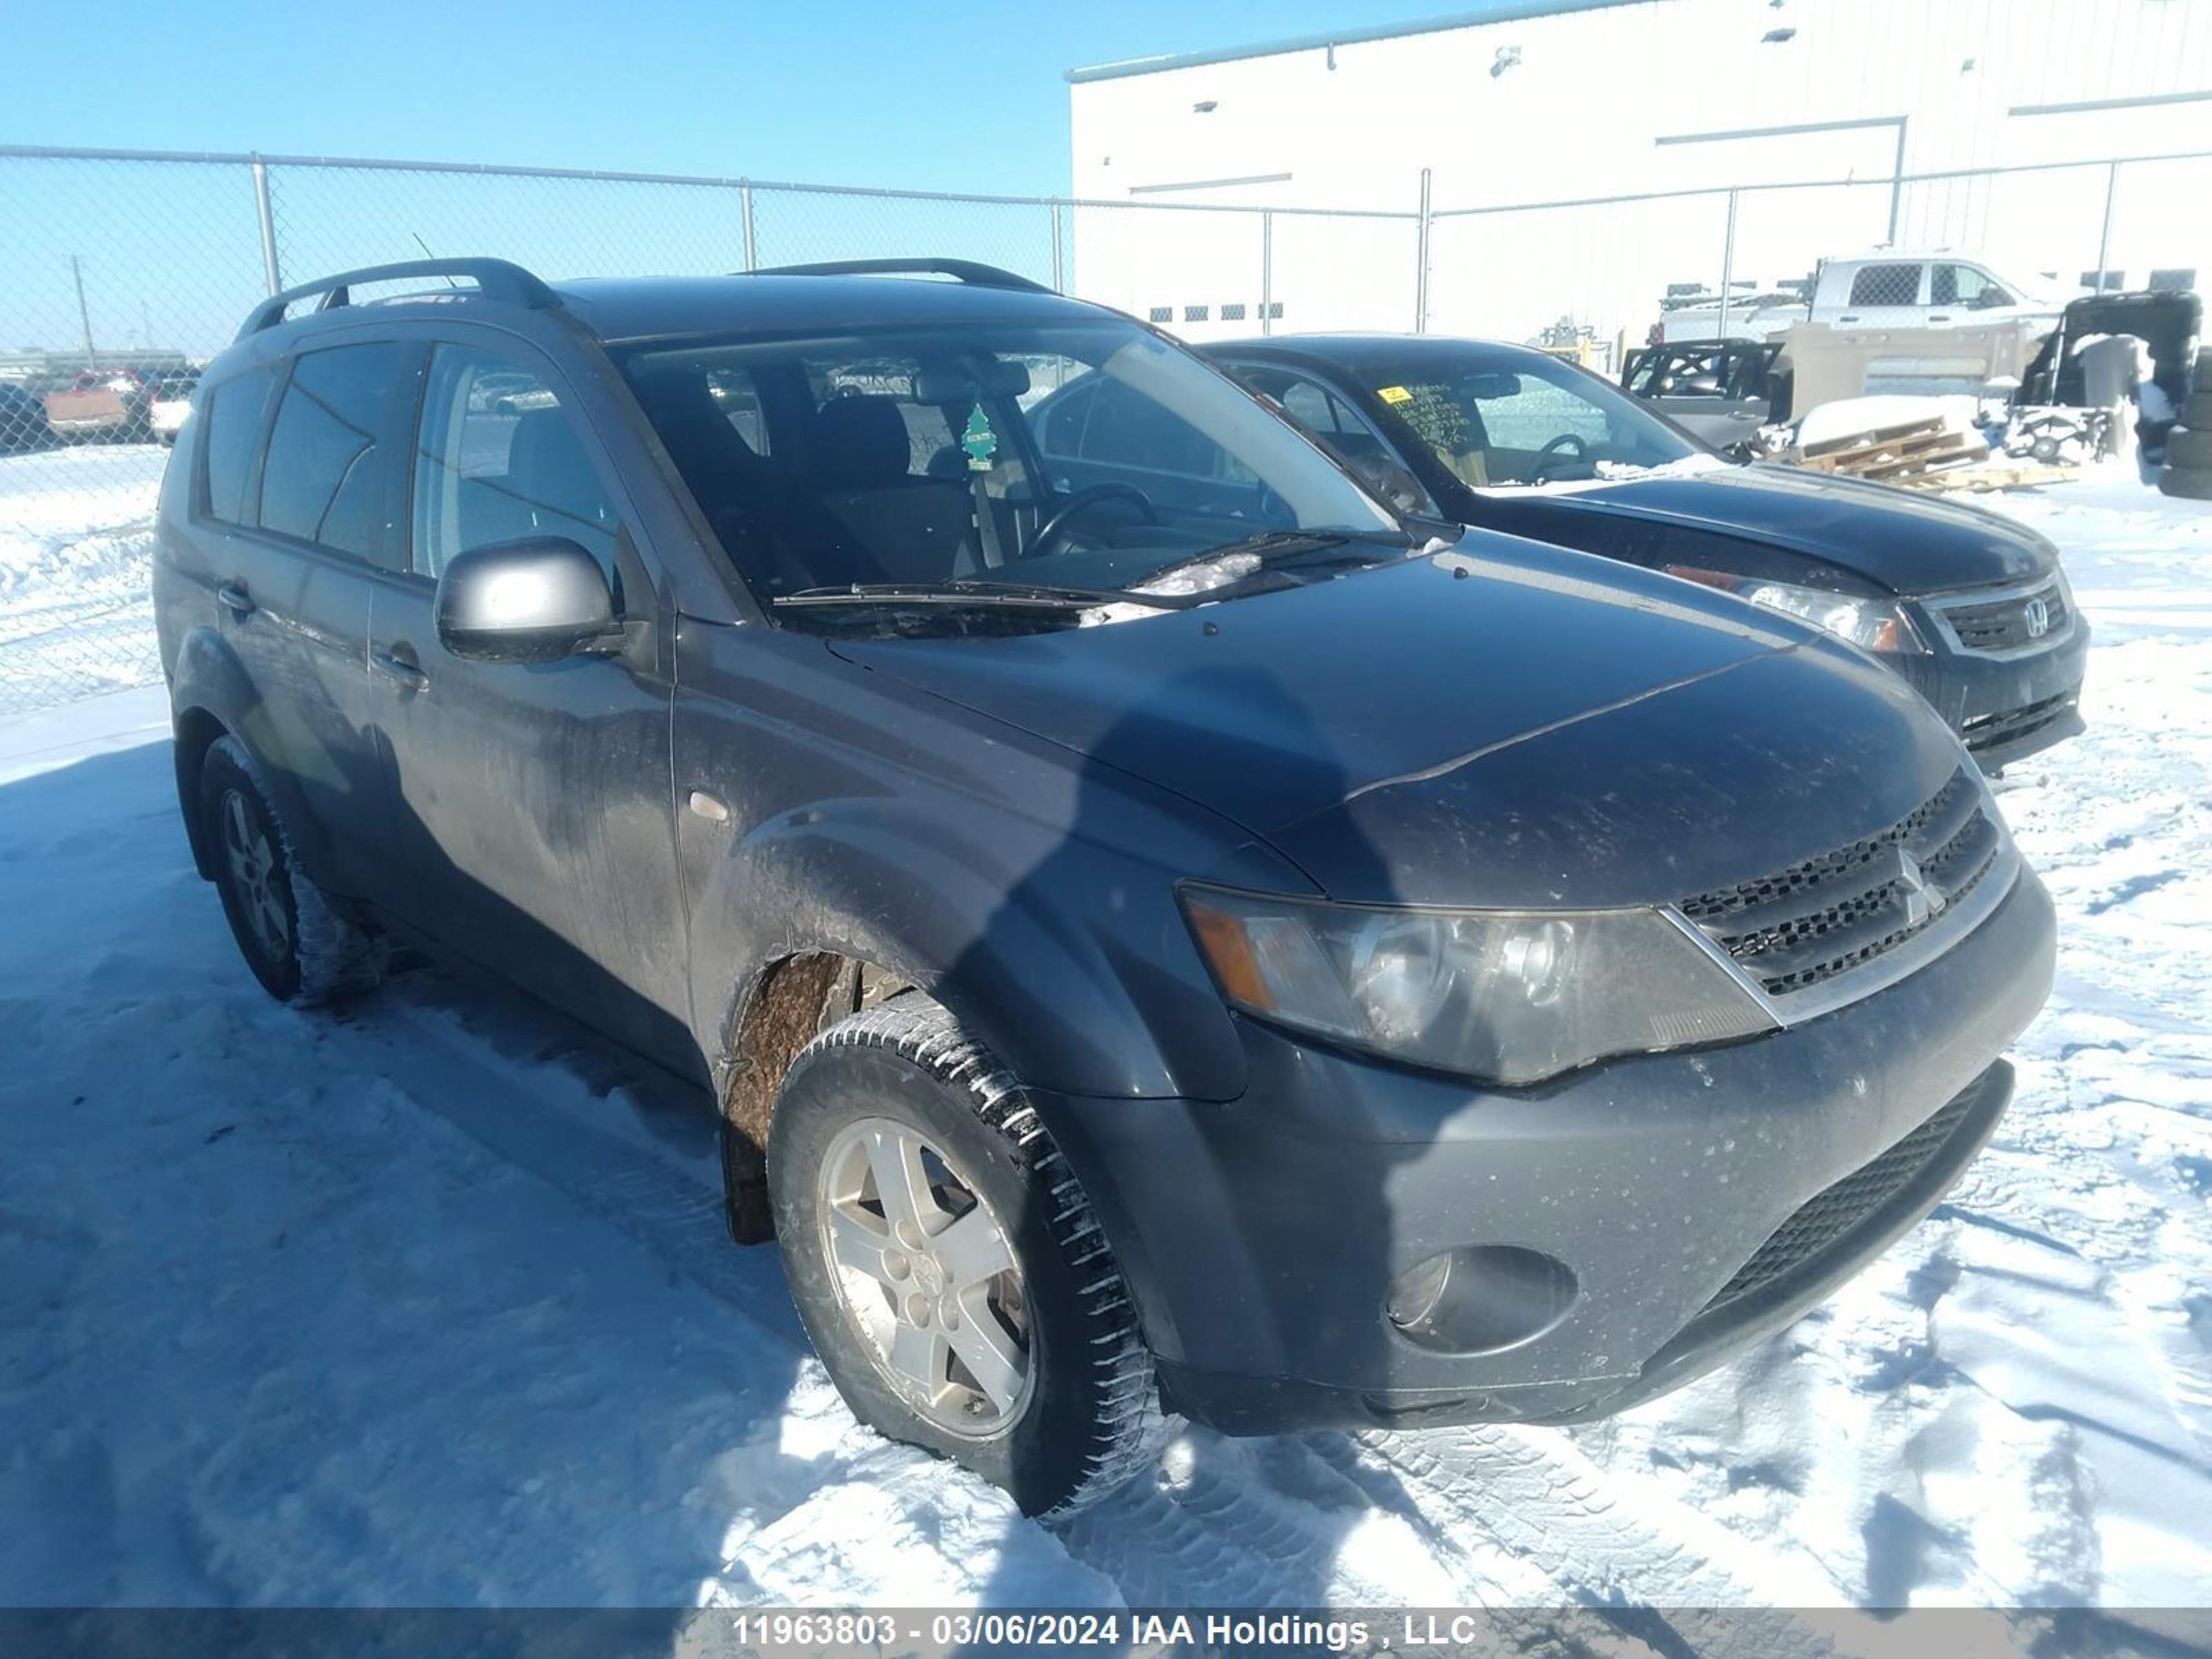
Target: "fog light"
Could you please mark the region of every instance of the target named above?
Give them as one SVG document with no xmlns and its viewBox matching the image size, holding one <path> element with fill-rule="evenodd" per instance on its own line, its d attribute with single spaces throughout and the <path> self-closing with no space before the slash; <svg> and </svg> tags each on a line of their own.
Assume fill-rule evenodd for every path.
<svg viewBox="0 0 2212 1659">
<path fill-rule="evenodd" d="M 1453 1257 L 1449 1253 L 1433 1256 L 1401 1275 L 1392 1285 L 1387 1304 L 1387 1315 L 1394 1324 L 1409 1331 L 1431 1318 L 1448 1286 Z"/>
<path fill-rule="evenodd" d="M 1389 1321 L 1407 1339 L 1425 1348 L 1459 1353 L 1492 1352 L 1525 1342 L 1553 1328 L 1567 1314 L 1579 1292 L 1574 1275 L 1565 1263 L 1544 1253 L 1518 1245 L 1467 1246 L 1426 1258 L 1400 1275 L 1391 1285 L 1384 1307 Z"/>
</svg>

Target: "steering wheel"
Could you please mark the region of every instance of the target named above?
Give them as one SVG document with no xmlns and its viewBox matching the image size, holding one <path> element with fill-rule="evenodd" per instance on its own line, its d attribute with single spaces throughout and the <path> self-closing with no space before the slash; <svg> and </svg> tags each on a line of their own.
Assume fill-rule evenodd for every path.
<svg viewBox="0 0 2212 1659">
<path fill-rule="evenodd" d="M 1142 512 L 1146 523 L 1156 525 L 1160 522 L 1158 510 L 1149 496 L 1134 485 L 1121 482 L 1107 482 L 1079 490 L 1051 514 L 1039 527 L 1024 553 L 1024 557 L 1036 557 L 1063 529 L 1066 520 L 1104 500 L 1120 498 L 1133 501 Z"/>
<path fill-rule="evenodd" d="M 1588 445 L 1579 434 L 1569 432 L 1561 434 L 1549 441 L 1539 449 L 1532 472 L 1531 482 L 1540 480 L 1560 461 L 1569 459 L 1580 461 L 1587 457 Z M 1572 454 L 1570 458 L 1565 451 L 1567 446 L 1572 446 Z"/>
</svg>

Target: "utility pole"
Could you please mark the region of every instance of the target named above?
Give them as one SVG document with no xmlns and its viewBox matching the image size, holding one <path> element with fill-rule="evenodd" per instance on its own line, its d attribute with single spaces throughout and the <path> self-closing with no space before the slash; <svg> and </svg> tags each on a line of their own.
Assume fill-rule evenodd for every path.
<svg viewBox="0 0 2212 1659">
<path fill-rule="evenodd" d="M 97 365 L 95 350 L 82 278 L 81 257 L 72 254 L 70 259 L 86 356 L 87 370 L 96 370 Z"/>
</svg>

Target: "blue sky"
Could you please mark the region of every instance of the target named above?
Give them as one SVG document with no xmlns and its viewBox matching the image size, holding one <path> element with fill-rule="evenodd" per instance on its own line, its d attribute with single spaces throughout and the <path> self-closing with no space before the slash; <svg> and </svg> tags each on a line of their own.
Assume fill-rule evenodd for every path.
<svg viewBox="0 0 2212 1659">
<path fill-rule="evenodd" d="M 1217 46 L 1471 9 L 1472 0 L 1373 5 L 1350 0 L 1113 0 L 1087 6 L 1047 0 L 939 0 L 770 5 L 734 0 L 583 4 L 573 0 L 380 0 L 375 6 L 246 3 L 238 0 L 0 0 L 0 27 L 11 60 L 40 71 L 15 76 L 0 108 L 0 142 L 447 159 L 1028 193 L 1066 192 L 1069 183 L 1066 67 Z"/>
</svg>

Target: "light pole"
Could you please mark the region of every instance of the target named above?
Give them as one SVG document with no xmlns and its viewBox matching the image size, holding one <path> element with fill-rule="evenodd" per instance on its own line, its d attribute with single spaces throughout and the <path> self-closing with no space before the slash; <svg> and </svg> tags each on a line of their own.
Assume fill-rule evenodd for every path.
<svg viewBox="0 0 2212 1659">
<path fill-rule="evenodd" d="M 86 367 L 88 371 L 97 369 L 96 353 L 83 283 L 81 257 L 72 254 L 70 259 L 86 356 Z"/>
</svg>

